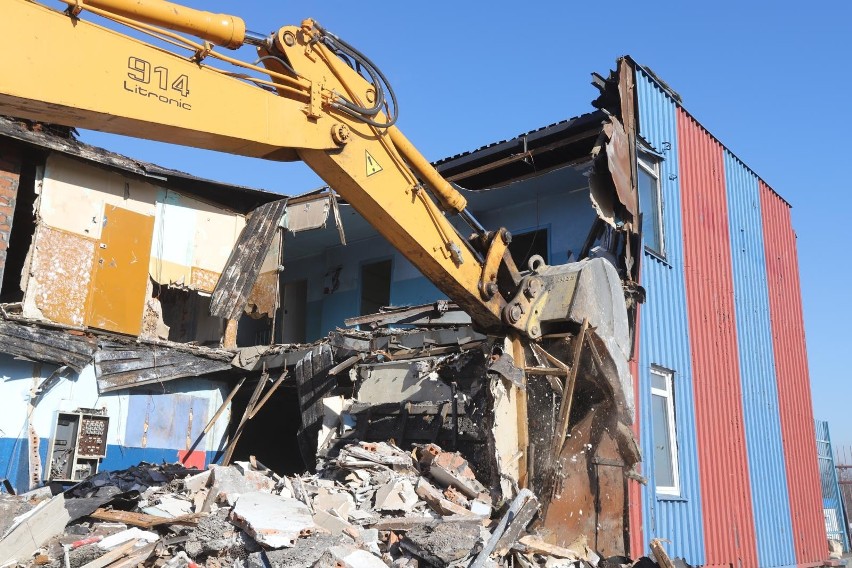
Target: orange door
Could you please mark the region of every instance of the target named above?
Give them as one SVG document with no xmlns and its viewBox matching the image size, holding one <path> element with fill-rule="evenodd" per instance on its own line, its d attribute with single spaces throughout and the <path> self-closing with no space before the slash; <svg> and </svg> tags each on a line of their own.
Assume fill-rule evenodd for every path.
<svg viewBox="0 0 852 568">
<path fill-rule="evenodd" d="M 134 212 L 111 205 L 105 205 L 101 238 L 95 253 L 96 259 L 90 293 L 88 325 L 97 328 L 132 335 L 140 334 L 148 279 L 148 271 L 154 222 L 154 217 Z"/>
</svg>

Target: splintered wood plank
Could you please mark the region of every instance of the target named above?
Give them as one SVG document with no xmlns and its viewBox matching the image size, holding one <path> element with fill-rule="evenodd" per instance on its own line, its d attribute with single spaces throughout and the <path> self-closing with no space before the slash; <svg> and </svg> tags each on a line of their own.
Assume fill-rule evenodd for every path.
<svg viewBox="0 0 852 568">
<path fill-rule="evenodd" d="M 182 525 L 193 526 L 197 524 L 198 520 L 202 515 L 198 514 L 183 515 L 179 517 L 169 518 L 135 512 L 113 510 L 100 508 L 90 515 L 94 519 L 111 522 L 118 522 L 142 528 L 147 529 L 166 524 L 171 525 Z"/>
</svg>

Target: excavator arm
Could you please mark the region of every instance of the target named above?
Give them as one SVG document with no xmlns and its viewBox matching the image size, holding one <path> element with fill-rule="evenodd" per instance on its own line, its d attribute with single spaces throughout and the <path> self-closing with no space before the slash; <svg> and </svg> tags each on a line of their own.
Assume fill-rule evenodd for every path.
<svg viewBox="0 0 852 568">
<path fill-rule="evenodd" d="M 507 251 L 511 236 L 503 229 L 486 232 L 467 211 L 465 198 L 446 182 L 395 126 L 395 98 L 382 73 L 365 56 L 311 20 L 264 35 L 246 31 L 243 21 L 236 17 L 194 10 L 159 0 L 67 0 L 69 11 L 60 12 L 26 0 L 5 0 L 0 33 L 0 93 L 0 113 L 8 115 L 273 160 L 303 160 L 445 294 L 467 311 L 478 326 L 489 331 L 508 327 L 534 339 L 542 335 L 544 325 L 558 323 L 568 309 L 577 274 L 540 264 L 530 273 L 519 273 Z M 82 8 L 188 50 L 185 57 L 78 18 Z M 247 43 L 257 46 L 261 67 L 234 59 L 214 47 L 236 48 Z M 474 230 L 471 239 L 462 237 L 447 218 L 447 214 L 459 214 Z M 214 60 L 237 66 L 233 72 L 207 63 Z M 175 32 L 191 34 L 203 41 L 189 40 Z"/>
</svg>

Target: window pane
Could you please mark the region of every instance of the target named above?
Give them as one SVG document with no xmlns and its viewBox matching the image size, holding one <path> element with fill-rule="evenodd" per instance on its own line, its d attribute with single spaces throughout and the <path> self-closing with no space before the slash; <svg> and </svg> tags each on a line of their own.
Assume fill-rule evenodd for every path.
<svg viewBox="0 0 852 568">
<path fill-rule="evenodd" d="M 652 410 L 655 466 L 655 482 L 658 487 L 673 487 L 675 484 L 672 460 L 672 450 L 670 446 L 670 438 L 667 400 L 664 396 L 652 395 Z"/>
<path fill-rule="evenodd" d="M 659 205 L 658 200 L 659 196 L 658 185 L 658 180 L 640 167 L 638 173 L 640 206 L 643 217 L 642 225 L 643 237 L 645 244 L 652 250 L 661 253 L 661 226 L 659 216 Z"/>
<path fill-rule="evenodd" d="M 655 371 L 651 371 L 651 384 L 652 388 L 668 391 L 668 387 L 665 375 Z"/>
</svg>

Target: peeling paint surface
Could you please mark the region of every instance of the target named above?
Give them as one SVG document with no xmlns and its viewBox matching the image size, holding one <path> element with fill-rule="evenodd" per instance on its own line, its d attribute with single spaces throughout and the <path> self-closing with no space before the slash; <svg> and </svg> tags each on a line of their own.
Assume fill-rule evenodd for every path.
<svg viewBox="0 0 852 568">
<path fill-rule="evenodd" d="M 212 293 L 220 276 L 220 273 L 192 266 L 191 273 L 190 287 L 196 290 Z"/>
<path fill-rule="evenodd" d="M 42 317 L 56 322 L 74 326 L 81 326 L 85 324 L 88 292 L 91 280 L 92 266 L 97 243 L 92 239 L 44 226 L 40 226 L 35 237 L 35 248 L 24 308 L 24 315 L 28 317 Z"/>
<path fill-rule="evenodd" d="M 277 272 L 271 272 L 261 273 L 258 277 L 256 282 L 249 296 L 245 310 L 247 313 L 256 315 L 265 314 L 273 314 L 277 308 L 279 303 L 278 292 L 279 284 Z"/>
</svg>

